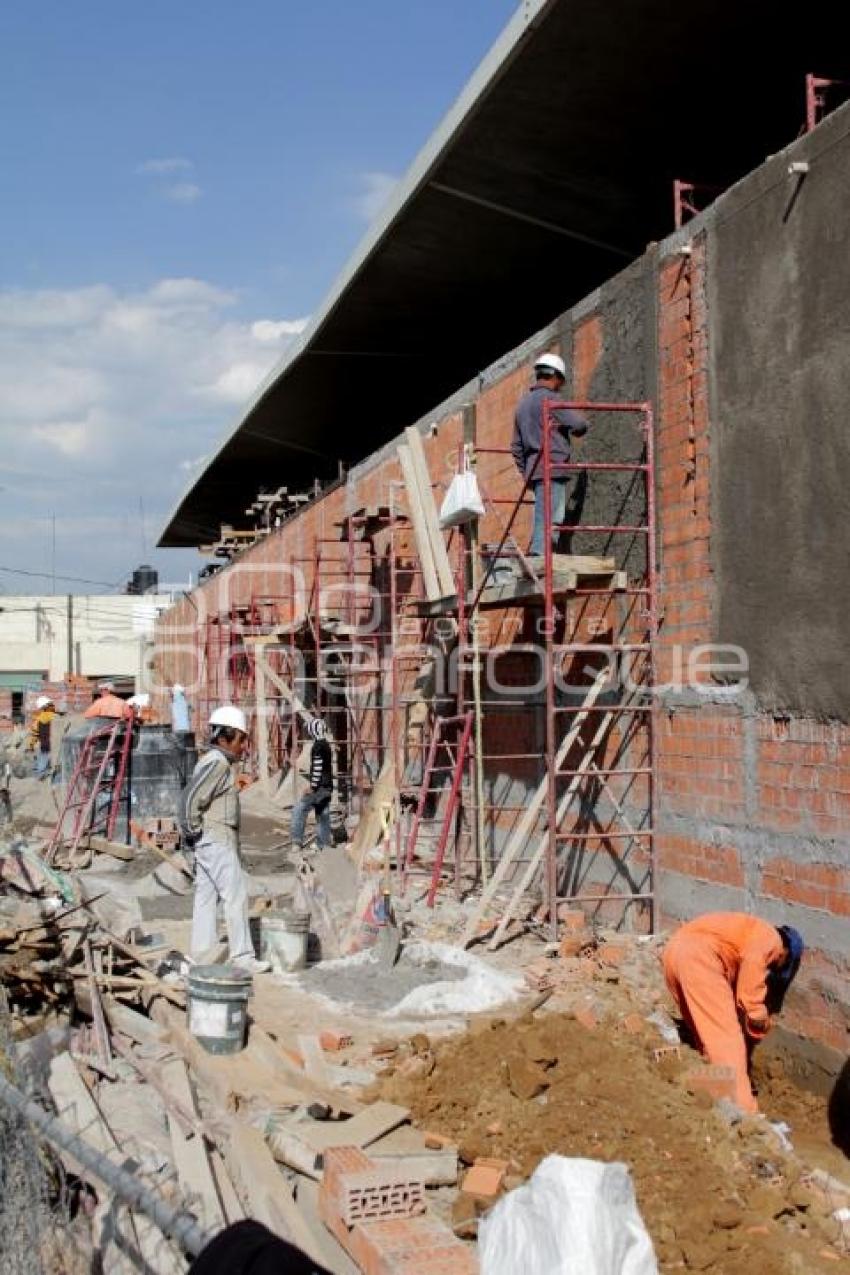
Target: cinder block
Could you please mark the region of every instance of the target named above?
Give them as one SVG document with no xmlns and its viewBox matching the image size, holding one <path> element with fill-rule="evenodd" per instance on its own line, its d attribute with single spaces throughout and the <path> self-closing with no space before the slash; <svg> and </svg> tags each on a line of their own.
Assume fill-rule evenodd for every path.
<svg viewBox="0 0 850 1275">
<path fill-rule="evenodd" d="M 425 1212 L 425 1190 L 423 1181 L 412 1179 L 400 1169 L 372 1160 L 356 1147 L 329 1148 L 324 1154 L 324 1171 L 321 1190 L 332 1204 L 341 1221 L 349 1228 L 358 1222 L 387 1218 L 409 1218 Z"/>
</svg>

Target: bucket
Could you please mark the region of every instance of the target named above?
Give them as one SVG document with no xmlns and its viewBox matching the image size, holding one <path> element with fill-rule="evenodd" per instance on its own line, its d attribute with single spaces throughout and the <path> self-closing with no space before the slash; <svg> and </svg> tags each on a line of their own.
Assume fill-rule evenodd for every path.
<svg viewBox="0 0 850 1275">
<path fill-rule="evenodd" d="M 260 917 L 260 955 L 262 959 L 270 962 L 274 973 L 287 973 L 305 968 L 306 964 L 310 913 L 288 909 L 277 912 L 267 912 Z"/>
<path fill-rule="evenodd" d="M 207 1052 L 214 1054 L 232 1054 L 240 1052 L 244 1046 L 247 1020 L 247 1004 L 252 991 L 252 975 L 248 972 L 231 965 L 215 964 L 190 967 L 188 978 L 189 1002 L 189 1030 Z"/>
</svg>

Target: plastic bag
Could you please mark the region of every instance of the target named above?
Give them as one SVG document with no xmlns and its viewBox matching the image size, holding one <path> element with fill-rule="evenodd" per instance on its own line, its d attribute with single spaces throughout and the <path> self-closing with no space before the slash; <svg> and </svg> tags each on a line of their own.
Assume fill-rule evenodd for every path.
<svg viewBox="0 0 850 1275">
<path fill-rule="evenodd" d="M 506 1195 L 479 1225 L 479 1251 L 482 1275 L 576 1275 L 659 1275 L 652 1242 L 639 1213 L 627 1165 L 551 1155 L 542 1161 L 527 1183 Z"/>
<path fill-rule="evenodd" d="M 483 515 L 485 511 L 475 474 L 464 464 L 464 468 L 453 477 L 440 508 L 439 525 L 443 529 L 462 524 Z"/>
</svg>

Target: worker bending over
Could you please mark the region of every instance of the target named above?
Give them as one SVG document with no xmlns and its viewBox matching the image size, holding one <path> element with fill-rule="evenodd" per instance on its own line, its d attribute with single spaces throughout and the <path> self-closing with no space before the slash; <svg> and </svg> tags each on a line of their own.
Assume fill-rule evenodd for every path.
<svg viewBox="0 0 850 1275">
<path fill-rule="evenodd" d="M 191 943 L 191 954 L 195 960 L 218 942 L 217 911 L 219 900 L 224 904 L 230 963 L 255 974 L 269 970 L 269 964 L 255 959 L 249 928 L 247 891 L 239 850 L 240 809 L 236 767 L 243 754 L 247 738 L 247 725 L 244 713 L 234 706 L 221 706 L 210 717 L 211 747 L 198 761 L 184 796 L 182 825 L 184 840 L 195 849 L 195 886 Z"/>
<path fill-rule="evenodd" d="M 293 845 L 303 850 L 307 814 L 312 809 L 316 818 L 318 848 L 330 847 L 333 842 L 330 815 L 330 806 L 333 790 L 333 760 L 331 746 L 327 739 L 327 727 L 319 717 L 308 721 L 307 730 L 313 741 L 310 758 L 309 789 L 294 805 L 292 815 L 291 836 Z"/>
<path fill-rule="evenodd" d="M 529 481 L 534 493 L 534 516 L 530 555 L 542 555 L 544 551 L 544 480 L 542 450 L 543 444 L 544 402 L 562 399 L 566 368 L 562 358 L 550 352 L 540 356 L 534 364 L 535 382 L 517 405 L 511 451 L 520 474 Z M 553 467 L 550 482 L 551 498 L 552 545 L 555 551 L 559 547 L 562 526 L 565 522 L 568 490 L 572 475 L 554 467 L 570 462 L 570 436 L 583 436 L 588 430 L 587 421 L 569 409 L 558 409 L 551 412 L 550 459 Z"/>
<path fill-rule="evenodd" d="M 29 727 L 29 744 L 35 751 L 34 774 L 40 779 L 46 778 L 51 768 L 53 724 L 56 718 L 56 711 L 52 700 L 48 696 L 42 695 L 36 699 L 36 711 Z"/>
<path fill-rule="evenodd" d="M 784 993 L 798 970 L 805 945 L 799 933 L 789 926 L 776 927 L 756 917 L 741 913 L 715 913 L 697 917 L 677 930 L 667 944 L 662 957 L 666 982 L 686 1023 L 709 1062 L 733 1067 L 735 1075 L 735 1101 L 742 1110 L 755 1113 L 758 1109 L 749 1078 L 748 1062 L 751 1045 L 765 1036 L 771 1027 L 771 1011 L 780 1008 Z"/>
</svg>

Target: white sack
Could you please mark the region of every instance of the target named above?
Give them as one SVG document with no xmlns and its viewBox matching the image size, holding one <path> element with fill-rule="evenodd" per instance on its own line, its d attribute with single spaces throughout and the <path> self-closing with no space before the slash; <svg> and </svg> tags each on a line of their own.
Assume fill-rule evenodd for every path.
<svg viewBox="0 0 850 1275">
<path fill-rule="evenodd" d="M 440 508 L 439 525 L 443 529 L 459 525 L 484 515 L 485 509 L 475 475 L 471 470 L 465 468 L 453 477 Z"/>
<path fill-rule="evenodd" d="M 549 1155 L 538 1166 L 529 1181 L 502 1198 L 479 1226 L 480 1275 L 608 1275 L 659 1275 L 652 1242 L 639 1213 L 627 1165 Z"/>
</svg>

